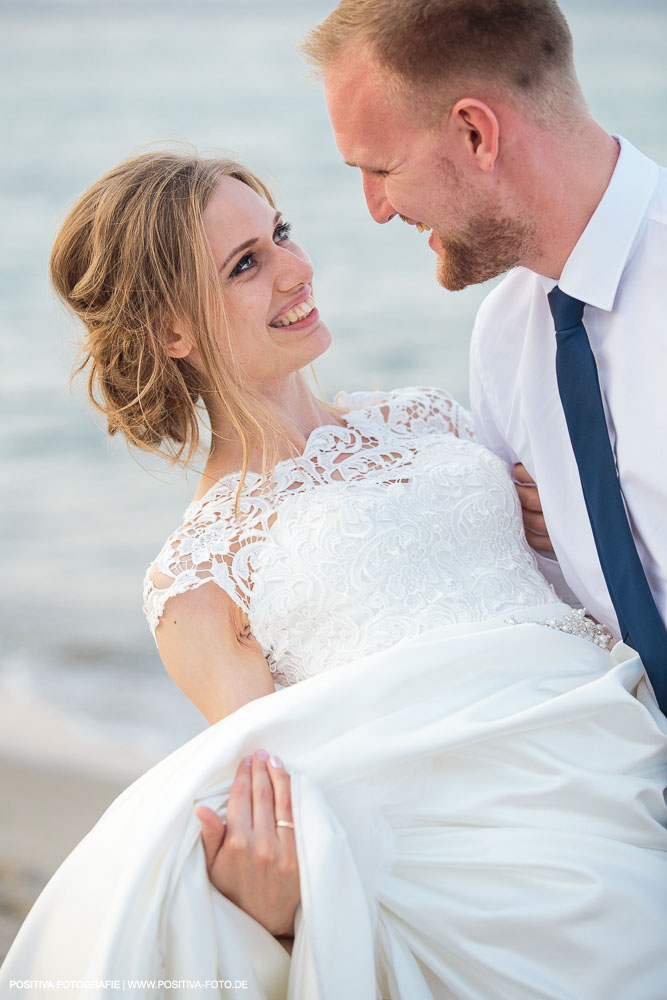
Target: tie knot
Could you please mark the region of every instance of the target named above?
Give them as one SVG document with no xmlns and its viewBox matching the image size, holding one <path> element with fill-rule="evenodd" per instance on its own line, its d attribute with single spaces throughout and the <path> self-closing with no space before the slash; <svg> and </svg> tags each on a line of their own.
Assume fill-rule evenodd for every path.
<svg viewBox="0 0 667 1000">
<path fill-rule="evenodd" d="M 556 332 L 560 332 L 578 326 L 582 321 L 584 309 L 584 303 L 562 291 L 559 287 L 555 286 L 548 295 L 549 304 L 554 321 Z"/>
</svg>

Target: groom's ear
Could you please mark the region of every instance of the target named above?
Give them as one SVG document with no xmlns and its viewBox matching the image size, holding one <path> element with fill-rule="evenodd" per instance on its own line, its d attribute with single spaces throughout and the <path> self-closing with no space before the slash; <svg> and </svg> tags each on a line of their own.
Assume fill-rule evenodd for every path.
<svg viewBox="0 0 667 1000">
<path fill-rule="evenodd" d="M 498 156 L 500 127 L 496 113 L 485 103 L 475 98 L 462 98 L 452 108 L 450 120 L 460 138 L 465 145 L 465 152 L 480 170 L 486 173 L 492 172 Z"/>
</svg>

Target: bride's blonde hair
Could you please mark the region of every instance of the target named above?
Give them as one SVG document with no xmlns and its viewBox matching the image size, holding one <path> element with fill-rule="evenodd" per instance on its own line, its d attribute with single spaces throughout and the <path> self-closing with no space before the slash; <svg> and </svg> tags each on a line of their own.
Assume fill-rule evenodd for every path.
<svg viewBox="0 0 667 1000">
<path fill-rule="evenodd" d="M 275 207 L 271 193 L 263 181 L 246 167 L 230 159 L 154 151 L 126 160 L 101 177 L 80 196 L 58 232 L 50 258 L 50 279 L 62 299 L 87 328 L 75 374 L 88 369 L 88 394 L 94 406 L 106 417 L 109 434 L 122 433 L 131 445 L 187 464 L 201 443 L 197 403 L 211 391 L 223 405 L 229 422 L 241 440 L 243 451 L 242 486 L 247 470 L 251 445 L 259 444 L 267 467 L 267 442 L 288 441 L 270 408 L 244 385 L 236 372 L 222 360 L 215 338 L 227 329 L 224 305 L 215 264 L 203 227 L 202 214 L 221 177 L 226 176 L 240 180 Z M 176 320 L 187 328 L 200 355 L 207 378 L 205 386 L 199 373 L 184 359 L 170 358 L 166 349 Z"/>
</svg>

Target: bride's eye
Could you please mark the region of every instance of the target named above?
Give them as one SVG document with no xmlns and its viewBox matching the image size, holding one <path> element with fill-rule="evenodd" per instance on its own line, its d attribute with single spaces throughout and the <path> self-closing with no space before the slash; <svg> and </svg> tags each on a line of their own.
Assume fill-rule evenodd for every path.
<svg viewBox="0 0 667 1000">
<path fill-rule="evenodd" d="M 289 222 L 281 222 L 274 231 L 274 241 L 278 243 L 287 241 L 291 238 L 292 226 Z"/>
<path fill-rule="evenodd" d="M 255 252 L 248 252 L 239 260 L 229 274 L 229 279 L 233 279 L 241 275 L 246 274 L 258 266 Z M 275 243 L 281 243 L 289 241 L 291 237 L 292 225 L 287 222 L 281 222 L 274 228 L 273 239 Z"/>
<path fill-rule="evenodd" d="M 244 273 L 246 273 L 256 266 L 255 255 L 252 253 L 247 253 L 240 259 L 230 273 L 228 278 L 234 278 Z"/>
</svg>

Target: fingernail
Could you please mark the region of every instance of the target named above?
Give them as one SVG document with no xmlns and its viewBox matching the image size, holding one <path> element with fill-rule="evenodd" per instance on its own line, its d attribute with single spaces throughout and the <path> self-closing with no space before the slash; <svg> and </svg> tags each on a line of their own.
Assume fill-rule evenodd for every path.
<svg viewBox="0 0 667 1000">
<path fill-rule="evenodd" d="M 252 763 L 252 758 L 253 757 L 249 756 L 243 760 L 243 764 L 249 767 Z"/>
<path fill-rule="evenodd" d="M 256 754 L 257 759 L 264 762 L 268 760 L 268 756 L 269 756 L 267 752 L 263 750 L 259 750 Z"/>
<path fill-rule="evenodd" d="M 281 768 L 284 766 L 280 758 L 274 755 L 269 756 L 269 761 L 272 767 L 277 768 Z"/>
</svg>

